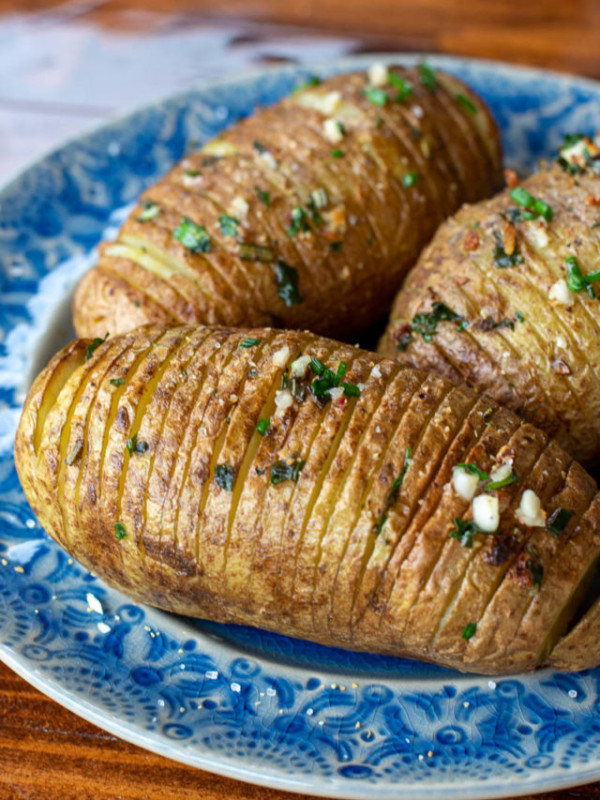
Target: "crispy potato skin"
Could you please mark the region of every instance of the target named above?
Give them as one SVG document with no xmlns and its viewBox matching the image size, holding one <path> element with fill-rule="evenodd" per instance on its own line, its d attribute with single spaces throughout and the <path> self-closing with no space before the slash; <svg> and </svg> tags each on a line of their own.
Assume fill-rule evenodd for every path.
<svg viewBox="0 0 600 800">
<path fill-rule="evenodd" d="M 474 391 L 335 341 L 300 332 L 176 326 L 170 329 L 146 328 L 107 340 L 89 357 L 87 340 L 78 340 L 59 353 L 37 379 L 26 402 L 15 445 L 16 466 L 26 495 L 46 530 L 84 566 L 134 598 L 177 613 L 261 627 L 331 645 L 430 660 L 462 670 L 495 673 L 533 669 L 544 662 L 566 630 L 600 557 L 599 502 L 594 480 L 542 432 Z M 456 493 L 451 476 L 457 463 L 475 463 L 486 472 L 508 457 L 519 480 L 496 493 L 502 514 L 497 535 L 475 535 L 469 548 L 448 536 L 456 518 L 470 519 L 470 504 Z M 361 390 L 318 403 L 310 389 L 316 374 L 309 366 L 288 395 L 280 387 L 300 354 L 314 357 L 335 373 L 346 368 L 342 381 Z M 547 514 L 564 507 L 574 513 L 561 536 L 520 524 L 515 514 L 525 488 L 538 494 Z M 533 593 L 532 559 L 544 568 L 541 586 Z M 571 649 L 563 645 L 556 662 L 568 670 Z M 296 469 L 274 482 L 277 465 Z M 462 632 L 476 622 L 476 635 L 466 640 Z M 260 419 L 270 421 L 263 436 L 257 429 Z M 572 668 L 582 662 L 576 651 Z"/>
<path fill-rule="evenodd" d="M 143 324 L 191 323 L 306 328 L 322 334 L 351 338 L 387 313 L 401 280 L 439 224 L 463 203 L 488 196 L 503 185 L 498 129 L 481 99 L 454 77 L 438 72 L 435 90 L 424 87 L 416 69 L 394 68 L 391 72 L 412 85 L 412 93 L 402 102 L 395 100 L 398 90 L 389 83 L 384 107 L 369 101 L 363 90 L 368 86 L 366 73 L 336 76 L 315 87 L 306 88 L 234 125 L 199 152 L 189 155 L 157 184 L 145 192 L 115 242 L 102 244 L 97 266 L 82 279 L 72 306 L 77 335 L 92 337 L 125 332 Z M 194 251 L 173 235 L 185 217 L 205 229 L 208 242 L 204 252 Z M 284 298 L 278 267 L 282 261 L 297 275 L 299 298 Z M 414 173 L 416 184 L 405 185 Z"/>
<path fill-rule="evenodd" d="M 523 181 L 523 189 L 551 206 L 555 215 L 549 224 L 539 219 L 510 221 L 509 215 L 519 208 L 506 191 L 487 201 L 464 208 L 443 224 L 409 276 L 394 303 L 388 328 L 380 343 L 379 352 L 402 363 L 429 370 L 477 388 L 550 434 L 575 458 L 584 463 L 598 463 L 600 456 L 600 311 L 597 300 L 586 293 L 569 291 L 565 282 L 568 275 L 567 258 L 577 256 L 584 275 L 599 268 L 598 201 L 600 178 L 589 171 L 573 177 L 556 164 Z M 435 302 L 442 303 L 466 321 L 461 327 L 456 320 L 440 322 L 430 342 L 411 330 L 416 315 L 431 311 Z M 520 262 L 512 266 L 498 266 L 498 248 L 514 246 Z M 553 298 L 557 287 L 562 285 L 567 297 L 566 303 Z M 404 349 L 399 349 L 405 336 L 413 339 Z"/>
</svg>

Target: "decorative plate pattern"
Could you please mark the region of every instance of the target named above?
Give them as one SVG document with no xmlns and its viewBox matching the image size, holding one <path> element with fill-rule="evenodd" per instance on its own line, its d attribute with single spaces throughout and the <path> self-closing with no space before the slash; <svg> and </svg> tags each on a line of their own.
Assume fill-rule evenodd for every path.
<svg viewBox="0 0 600 800">
<path fill-rule="evenodd" d="M 68 307 L 75 282 L 93 260 L 93 248 L 103 236 L 113 234 L 136 195 L 189 150 L 258 105 L 274 102 L 310 74 L 366 67 L 374 57 L 361 57 L 314 69 L 287 68 L 210 86 L 163 101 L 68 144 L 33 166 L 0 193 L 0 657 L 34 685 L 86 718 L 124 738 L 180 761 L 250 781 L 287 789 L 345 798 L 501 798 L 600 778 L 600 669 L 569 676 L 545 671 L 534 675 L 490 680 L 404 660 L 346 653 L 254 630 L 181 619 L 132 603 L 87 573 L 49 540 L 34 518 L 18 485 L 11 449 L 23 395 L 32 376 L 71 334 Z M 600 85 L 589 81 L 490 63 L 432 57 L 430 61 L 463 77 L 487 99 L 501 126 L 509 166 L 530 170 L 538 157 L 550 155 L 565 133 L 600 128 Z M 414 57 L 389 56 L 389 60 L 415 61 Z"/>
</svg>

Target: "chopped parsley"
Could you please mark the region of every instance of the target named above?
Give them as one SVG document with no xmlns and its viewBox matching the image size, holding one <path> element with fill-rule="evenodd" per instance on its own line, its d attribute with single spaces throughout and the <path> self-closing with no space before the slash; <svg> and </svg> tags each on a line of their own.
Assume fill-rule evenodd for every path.
<svg viewBox="0 0 600 800">
<path fill-rule="evenodd" d="M 341 381 L 345 376 L 347 369 L 347 363 L 341 360 L 335 373 L 325 366 L 322 362 L 315 358 L 311 358 L 310 367 L 317 376 L 312 382 L 310 388 L 314 397 L 322 402 L 327 402 L 330 398 L 330 391 L 335 388 L 342 386 L 345 396 L 353 396 L 358 397 L 361 393 L 359 386 L 351 383 Z"/>
<path fill-rule="evenodd" d="M 261 339 L 248 337 L 239 344 L 239 348 L 248 349 L 256 345 L 260 344 Z"/>
<path fill-rule="evenodd" d="M 522 312 L 521 311 L 517 311 L 516 310 L 515 315 L 516 320 L 522 323 L 523 323 L 525 318 Z"/>
<path fill-rule="evenodd" d="M 596 297 L 592 284 L 600 279 L 600 270 L 583 275 L 578 259 L 574 256 L 570 256 L 566 260 L 568 274 L 567 277 L 567 285 L 570 290 L 577 293 L 584 289 L 591 297 Z"/>
<path fill-rule="evenodd" d="M 407 471 L 411 461 L 411 447 L 406 447 L 404 463 L 400 473 L 394 480 L 385 500 L 383 511 L 375 527 L 375 535 L 378 536 L 380 534 L 387 519 L 389 509 L 397 499 Z"/>
<path fill-rule="evenodd" d="M 426 342 L 431 342 L 432 338 L 437 334 L 437 324 L 443 321 L 452 321 L 458 323 L 458 330 L 464 330 L 468 325 L 466 320 L 443 303 L 436 300 L 433 304 L 432 311 L 420 313 L 415 315 L 410 325 L 411 330 L 403 337 L 398 344 L 398 350 L 404 350 L 413 339 L 413 333 L 421 335 Z"/>
<path fill-rule="evenodd" d="M 406 173 L 402 176 L 402 183 L 403 187 L 408 188 L 415 186 L 419 180 L 419 173 L 415 171 L 410 172 Z"/>
<path fill-rule="evenodd" d="M 174 238 L 180 242 L 183 246 L 192 252 L 199 253 L 211 252 L 211 239 L 206 228 L 200 225 L 197 225 L 187 217 L 184 217 L 178 226 L 174 229 L 173 234 Z"/>
<path fill-rule="evenodd" d="M 479 468 L 476 464 L 472 463 L 460 463 L 456 466 L 462 469 L 469 474 L 476 475 L 480 480 L 485 481 L 489 480 L 489 474 Z"/>
<path fill-rule="evenodd" d="M 110 379 L 110 384 L 117 387 L 125 384 L 125 380 L 121 377 L 118 378 L 116 378 Z"/>
<path fill-rule="evenodd" d="M 563 508 L 557 508 L 550 516 L 547 521 L 547 530 L 555 536 L 559 536 L 563 533 L 569 522 L 574 512 Z"/>
<path fill-rule="evenodd" d="M 342 149 L 336 148 L 331 151 L 331 156 L 334 158 L 340 158 L 344 156 L 346 152 Z"/>
<path fill-rule="evenodd" d="M 306 210 L 299 206 L 296 206 L 291 209 L 290 215 L 291 221 L 290 226 L 286 229 L 289 236 L 293 237 L 300 232 L 306 232 L 310 231 L 310 226 L 308 222 L 308 216 Z"/>
<path fill-rule="evenodd" d="M 476 106 L 468 97 L 461 93 L 456 94 L 457 101 L 461 105 L 471 113 L 473 114 L 477 114 L 478 110 Z"/>
<path fill-rule="evenodd" d="M 236 472 L 234 467 L 226 464 L 221 464 L 215 466 L 215 481 L 220 488 L 226 491 L 233 491 L 233 487 L 235 479 Z"/>
<path fill-rule="evenodd" d="M 494 263 L 501 268 L 506 268 L 523 263 L 523 258 L 517 246 L 511 254 L 507 253 L 504 246 L 504 242 L 501 234 L 498 230 L 494 230 L 494 235 L 496 242 L 494 250 Z"/>
<path fill-rule="evenodd" d="M 384 107 L 387 103 L 388 99 L 386 92 L 382 89 L 377 87 L 368 87 L 363 89 L 363 93 L 369 102 L 375 105 L 380 107 Z"/>
<path fill-rule="evenodd" d="M 255 186 L 255 190 L 258 198 L 261 203 L 267 207 L 271 206 L 270 205 L 270 194 L 268 190 L 264 190 L 257 186 Z"/>
<path fill-rule="evenodd" d="M 437 87 L 437 80 L 435 72 L 433 68 L 425 62 L 421 62 L 418 66 L 420 81 L 423 86 L 431 91 L 435 91 Z"/>
<path fill-rule="evenodd" d="M 136 432 L 127 442 L 127 449 L 130 455 L 135 453 L 135 454 L 139 455 L 144 453 L 148 450 L 149 446 L 147 441 L 138 441 L 138 433 Z"/>
<path fill-rule="evenodd" d="M 297 270 L 279 258 L 274 266 L 278 295 L 288 307 L 302 303 L 303 299 L 299 293 L 298 282 L 299 282 Z"/>
<path fill-rule="evenodd" d="M 106 333 L 104 338 L 95 337 L 87 346 L 86 350 L 85 361 L 89 360 L 100 345 L 105 342 L 109 335 L 110 334 Z"/>
<path fill-rule="evenodd" d="M 548 204 L 541 200 L 534 197 L 521 186 L 517 186 L 510 192 L 510 196 L 517 204 L 528 211 L 533 212 L 538 216 L 549 222 L 553 219 L 554 213 L 552 208 Z"/>
<path fill-rule="evenodd" d="M 267 418 L 261 418 L 257 424 L 256 429 L 257 433 L 261 436 L 265 436 L 270 425 L 270 420 Z"/>
<path fill-rule="evenodd" d="M 473 622 L 469 622 L 465 627 L 462 633 L 462 638 L 466 640 L 471 639 L 475 635 L 477 628 L 477 624 Z"/>
<path fill-rule="evenodd" d="M 241 259 L 246 261 L 261 262 L 265 263 L 272 262 L 275 258 L 275 253 L 271 247 L 249 242 L 240 242 L 238 246 L 238 254 Z"/>
<path fill-rule="evenodd" d="M 161 213 L 161 208 L 159 204 L 154 202 L 150 200 L 147 200 L 142 203 L 142 210 L 136 219 L 139 222 L 146 222 L 151 220 L 157 217 Z"/>
<path fill-rule="evenodd" d="M 272 485 L 276 485 L 290 479 L 297 484 L 300 473 L 305 465 L 306 461 L 298 459 L 298 454 L 294 454 L 291 460 L 277 460 L 271 467 L 271 472 L 270 481 Z"/>
<path fill-rule="evenodd" d="M 221 232 L 224 236 L 234 237 L 237 236 L 238 230 L 238 226 L 240 223 L 238 219 L 232 216 L 224 214 L 219 217 L 219 221 Z"/>
<path fill-rule="evenodd" d="M 115 536 L 117 540 L 121 540 L 125 538 L 126 534 L 126 530 L 124 524 L 121 522 L 116 522 L 114 525 Z"/>
</svg>

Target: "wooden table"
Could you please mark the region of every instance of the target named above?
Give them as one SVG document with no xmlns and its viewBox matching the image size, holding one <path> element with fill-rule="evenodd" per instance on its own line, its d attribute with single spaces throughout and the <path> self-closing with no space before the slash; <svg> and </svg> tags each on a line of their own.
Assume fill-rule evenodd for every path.
<svg viewBox="0 0 600 800">
<path fill-rule="evenodd" d="M 289 60 L 326 58 L 369 50 L 411 50 L 449 52 L 513 61 L 600 77 L 600 4 L 591 0 L 548 0 L 536 3 L 510 0 L 300 0 L 75 0 L 63 4 L 40 0 L 0 0 L 0 180 L 2 184 L 22 166 L 59 142 L 136 105 L 218 75 L 238 72 L 249 66 Z M 0 800 L 114 800 L 128 797 L 137 800 L 259 800 L 281 800 L 304 797 L 247 785 L 179 765 L 121 741 L 87 723 L 45 697 L 0 664 Z M 600 784 L 543 795 L 544 800 L 600 799 Z"/>
</svg>

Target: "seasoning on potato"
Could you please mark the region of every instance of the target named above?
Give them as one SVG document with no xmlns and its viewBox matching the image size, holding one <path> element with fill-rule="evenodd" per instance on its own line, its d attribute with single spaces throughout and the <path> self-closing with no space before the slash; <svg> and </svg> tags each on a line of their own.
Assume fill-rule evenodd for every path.
<svg viewBox="0 0 600 800">
<path fill-rule="evenodd" d="M 512 409 L 553 436 L 573 456 L 586 464 L 600 459 L 600 241 L 600 150 L 587 137 L 569 137 L 557 162 L 493 198 L 461 210 L 441 227 L 397 296 L 380 352 L 401 362 L 464 381 Z"/>
<path fill-rule="evenodd" d="M 26 402 L 15 445 L 16 466 L 28 499 L 47 531 L 88 569 L 135 598 L 180 614 L 251 625 L 344 648 L 413 657 L 468 671 L 509 673 L 553 663 L 554 651 L 563 670 L 597 665 L 599 649 L 584 634 L 598 627 L 598 602 L 582 603 L 600 557 L 600 500 L 594 480 L 544 433 L 468 388 L 310 333 L 178 326 L 168 330 L 147 328 L 102 341 L 78 340 L 61 351 L 38 377 Z"/>
<path fill-rule="evenodd" d="M 488 196 L 503 185 L 499 133 L 483 101 L 455 77 L 423 66 L 413 69 L 377 65 L 367 72 L 310 82 L 273 107 L 258 110 L 185 159 L 143 196 L 114 242 L 102 244 L 97 265 L 82 279 L 72 307 L 77 335 L 93 337 L 124 332 L 146 323 L 193 323 L 306 328 L 324 334 L 352 338 L 386 314 L 403 277 L 442 220 L 464 203 Z"/>
</svg>

